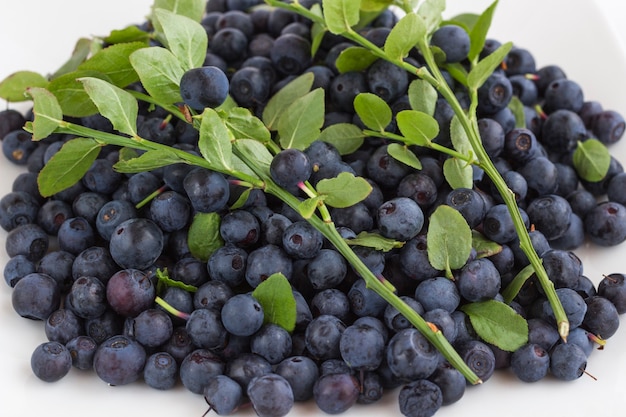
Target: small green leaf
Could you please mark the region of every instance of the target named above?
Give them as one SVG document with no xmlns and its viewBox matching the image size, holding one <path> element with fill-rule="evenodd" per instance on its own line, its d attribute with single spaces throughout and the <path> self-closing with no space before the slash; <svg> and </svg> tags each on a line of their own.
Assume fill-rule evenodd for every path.
<svg viewBox="0 0 626 417">
<path fill-rule="evenodd" d="M 285 276 L 281 273 L 276 273 L 271 275 L 257 286 L 251 294 L 262 306 L 264 313 L 264 322 L 274 324 L 280 326 L 291 333 L 295 328 L 296 320 L 296 302 L 291 285 Z"/>
<path fill-rule="evenodd" d="M 317 209 L 319 202 L 323 200 L 323 196 L 315 196 L 301 201 L 298 205 L 298 212 L 303 218 L 308 219 L 314 214 Z"/>
<path fill-rule="evenodd" d="M 124 173 L 135 173 L 148 171 L 176 163 L 181 163 L 185 162 L 174 153 L 166 150 L 149 150 L 136 157 L 128 159 L 121 159 L 113 166 L 116 171 Z"/>
<path fill-rule="evenodd" d="M 479 15 L 475 13 L 462 13 L 452 17 L 452 18 L 448 20 L 448 23 L 456 24 L 465 28 L 470 33 L 478 20 Z"/>
<path fill-rule="evenodd" d="M 160 9 L 164 9 L 172 12 L 178 15 L 185 16 L 197 22 L 200 22 L 204 15 L 206 8 L 206 0 L 155 0 L 153 4 L 153 10 Z"/>
<path fill-rule="evenodd" d="M 189 228 L 187 239 L 188 246 L 192 255 L 201 261 L 206 262 L 212 253 L 224 245 L 224 243 L 219 232 L 221 218 L 218 213 L 196 213 Z"/>
<path fill-rule="evenodd" d="M 318 88 L 297 99 L 285 111 L 280 117 L 277 125 L 280 145 L 283 149 L 292 148 L 301 150 L 305 149 L 315 140 L 319 137 L 325 118 L 324 89 Z"/>
<path fill-rule="evenodd" d="M 350 30 L 352 26 L 354 26 L 359 23 L 360 15 L 360 6 L 361 0 L 322 0 L 322 9 L 323 7 L 325 21 L 329 31 L 334 34 L 341 34 Z"/>
<path fill-rule="evenodd" d="M 71 56 L 61 67 L 50 76 L 50 79 L 53 79 L 65 74 L 76 71 L 79 67 L 88 57 L 92 51 L 95 40 L 87 38 L 80 38 L 77 42 L 75 46 Z"/>
<path fill-rule="evenodd" d="M 39 190 L 42 196 L 49 197 L 77 183 L 84 175 L 96 159 L 102 146 L 93 139 L 83 138 L 76 138 L 68 141 L 63 145 L 59 151 L 55 153 L 42 169 L 38 175 L 38 180 Z"/>
<path fill-rule="evenodd" d="M 526 128 L 526 117 L 523 104 L 516 95 L 512 96 L 508 106 L 514 116 L 515 120 L 515 128 Z"/>
<path fill-rule="evenodd" d="M 501 292 L 505 303 L 510 303 L 517 295 L 523 286 L 527 281 L 530 278 L 535 274 L 534 266 L 532 264 L 528 264 L 528 265 L 521 269 L 503 291 Z"/>
<path fill-rule="evenodd" d="M 0 82 L 0 97 L 9 102 L 21 102 L 30 100 L 26 93 L 27 89 L 36 87 L 43 88 L 47 88 L 48 81 L 45 77 L 38 73 L 30 71 L 19 71 L 10 75 Z"/>
<path fill-rule="evenodd" d="M 230 210 L 235 210 L 243 207 L 247 201 L 249 196 L 250 196 L 251 188 L 246 188 L 239 196 L 234 203 L 230 206 Z"/>
<path fill-rule="evenodd" d="M 372 190 L 372 186 L 362 177 L 357 177 L 348 172 L 342 172 L 334 178 L 323 179 L 318 182 L 316 188 L 319 194 L 323 195 L 325 203 L 331 207 L 342 208 L 351 206 L 365 199 Z"/>
<path fill-rule="evenodd" d="M 403 16 L 394 26 L 386 39 L 384 46 L 384 50 L 392 59 L 402 59 L 406 57 L 411 49 L 415 47 L 419 41 L 426 37 L 427 32 L 426 23 L 422 17 L 412 11 Z"/>
<path fill-rule="evenodd" d="M 154 9 L 154 15 L 158 20 L 163 33 L 164 43 L 178 60 L 184 70 L 187 70 L 201 66 L 206 58 L 206 51 L 208 44 L 208 37 L 205 29 L 196 21 L 185 16 L 179 15 L 164 9 Z"/>
<path fill-rule="evenodd" d="M 85 90 L 83 85 L 78 79 L 86 77 L 91 77 L 107 79 L 107 77 L 100 73 L 95 71 L 79 70 L 61 75 L 51 81 L 48 86 L 49 91 L 53 93 L 57 98 L 62 109 L 64 115 L 72 117 L 85 117 L 97 113 L 98 109 Z"/>
<path fill-rule="evenodd" d="M 29 95 L 34 101 L 33 111 L 34 115 L 34 120 L 32 124 L 32 140 L 38 141 L 47 137 L 56 130 L 63 118 L 62 110 L 55 96 L 46 89 L 38 87 L 34 87 L 27 90 Z"/>
<path fill-rule="evenodd" d="M 528 325 L 525 319 L 517 313 L 508 305 L 498 301 L 492 300 L 488 301 L 466 304 L 461 307 L 461 310 L 469 316 L 472 326 L 480 338 L 487 342 L 496 346 L 503 350 L 513 352 L 528 342 Z"/>
<path fill-rule="evenodd" d="M 332 144 L 338 150 L 341 155 L 348 155 L 360 148 L 364 141 L 364 134 L 358 126 L 350 123 L 338 123 L 329 126 L 324 129 L 319 136 L 319 140 Z"/>
<path fill-rule="evenodd" d="M 372 93 L 359 93 L 354 100 L 354 107 L 355 111 L 363 123 L 369 128 L 382 133 L 392 121 L 392 111 L 389 105 L 380 97 Z"/>
<path fill-rule="evenodd" d="M 118 131 L 132 136 L 136 136 L 136 124 L 138 112 L 138 106 L 137 101 L 130 93 L 119 88 L 107 82 L 97 78 L 81 78 L 80 80 L 83 84 L 86 92 L 95 104 L 101 115 L 110 120 L 114 128 Z"/>
<path fill-rule="evenodd" d="M 420 146 L 425 146 L 434 138 L 439 134 L 439 124 L 433 117 L 423 112 L 415 110 L 402 110 L 396 116 L 397 126 L 404 137 L 407 144 L 414 144 Z"/>
<path fill-rule="evenodd" d="M 150 38 L 150 34 L 140 29 L 136 25 L 132 25 L 122 29 L 116 29 L 111 31 L 109 35 L 104 38 L 105 42 L 110 45 L 122 43 L 140 42 L 147 46 L 149 42 Z"/>
<path fill-rule="evenodd" d="M 442 20 L 442 14 L 445 9 L 445 0 L 424 0 L 419 7 L 417 13 L 422 18 L 425 23 L 426 33 L 430 34 L 438 27 Z"/>
<path fill-rule="evenodd" d="M 484 45 L 498 1 L 496 0 L 477 18 L 470 32 L 470 50 L 468 54 L 469 61 L 473 61 L 479 57 L 479 55 L 483 49 Z"/>
<path fill-rule="evenodd" d="M 490 54 L 478 62 L 471 70 L 468 75 L 468 85 L 470 89 L 479 89 L 487 79 L 493 72 L 503 61 L 513 45 L 510 41 L 503 44 Z"/>
<path fill-rule="evenodd" d="M 269 169 L 273 156 L 265 146 L 264 144 L 254 139 L 238 139 L 233 142 L 233 146 L 237 151 L 239 153 L 246 156 L 249 160 L 254 160 L 258 167 L 262 169 L 264 175 L 270 176 Z M 233 155 L 233 163 L 235 170 L 248 173 L 256 177 L 257 174 L 252 171 L 251 172 L 249 167 Z"/>
<path fill-rule="evenodd" d="M 452 189 L 463 188 L 473 188 L 473 170 L 471 165 L 464 161 L 454 157 L 450 157 L 445 160 L 443 164 L 443 173 L 446 180 Z"/>
<path fill-rule="evenodd" d="M 311 57 L 316 55 L 327 32 L 326 28 L 321 24 L 316 22 L 311 25 Z"/>
<path fill-rule="evenodd" d="M 143 86 L 150 96 L 159 102 L 166 104 L 173 104 L 178 102 L 182 102 L 179 85 L 184 71 L 176 57 L 167 49 L 160 47 L 141 48 L 130 55 L 130 62 L 137 73 Z"/>
<path fill-rule="evenodd" d="M 362 231 L 355 238 L 345 239 L 347 245 L 369 247 L 381 251 L 387 252 L 397 248 L 401 248 L 405 242 L 393 240 L 376 233 Z"/>
<path fill-rule="evenodd" d="M 396 143 L 390 143 L 387 148 L 388 154 L 395 159 L 405 164 L 418 170 L 422 169 L 422 164 L 418 158 L 407 146 Z"/>
<path fill-rule="evenodd" d="M 146 47 L 145 43 L 138 42 L 115 44 L 101 50 L 83 63 L 79 65 L 78 70 L 96 71 L 106 75 L 112 84 L 122 88 L 138 80 L 138 76 L 129 61 L 129 56 L 137 50 Z"/>
<path fill-rule="evenodd" d="M 457 63 L 444 63 L 444 69 L 458 82 L 464 86 L 468 86 L 467 76 L 468 78 L 468 73 L 466 69 L 462 63 L 455 62 Z"/>
<path fill-rule="evenodd" d="M 231 139 L 233 139 L 224 121 L 214 109 L 209 108 L 205 108 L 201 117 L 198 146 L 201 154 L 216 170 L 228 171 L 232 170 L 232 146 Z"/>
<path fill-rule="evenodd" d="M 472 247 L 476 250 L 477 258 L 482 258 L 491 256 L 499 253 L 503 250 L 503 246 L 487 238 L 482 234 L 478 231 L 472 230 Z"/>
<path fill-rule="evenodd" d="M 424 80 L 416 79 L 409 84 L 408 93 L 409 102 L 413 110 L 422 112 L 430 116 L 434 115 L 438 96 L 436 89 L 431 84 Z"/>
<path fill-rule="evenodd" d="M 602 180 L 606 175 L 610 166 L 611 160 L 611 156 L 609 150 L 603 143 L 596 139 L 588 139 L 578 143 L 573 155 L 573 164 L 576 171 L 581 178 L 590 182 L 596 182 Z"/>
<path fill-rule="evenodd" d="M 450 128 L 450 133 L 451 141 L 455 150 L 464 155 L 468 156 L 475 155 L 472 145 L 466 132 L 457 115 L 454 115 L 451 121 Z"/>
<path fill-rule="evenodd" d="M 243 139 L 245 138 L 259 140 L 262 144 L 271 141 L 271 134 L 261 120 L 253 115 L 248 109 L 240 107 L 231 108 L 227 113 L 227 117 L 223 120 L 235 139 Z"/>
<path fill-rule="evenodd" d="M 446 271 L 447 276 L 451 278 L 452 274 L 451 270 L 461 268 L 466 262 L 471 252 L 472 240 L 471 229 L 461 214 L 456 210 L 446 205 L 440 205 L 430 216 L 427 234 L 428 247 L 427 252 L 429 261 L 434 268 Z"/>
<path fill-rule="evenodd" d="M 306 72 L 290 82 L 273 95 L 269 100 L 263 111 L 262 120 L 269 130 L 277 130 L 278 120 L 288 107 L 293 105 L 294 101 L 310 92 L 314 79 L 314 74 L 311 72 Z"/>
<path fill-rule="evenodd" d="M 158 286 L 166 288 L 171 287 L 179 288 L 192 293 L 196 293 L 198 288 L 192 285 L 186 284 L 184 282 L 175 280 L 170 278 L 167 268 L 161 269 L 157 269 L 155 274 L 157 278 L 158 282 Z"/>
<path fill-rule="evenodd" d="M 379 12 L 385 9 L 394 2 L 391 0 L 361 0 L 361 11 L 370 11 Z"/>
<path fill-rule="evenodd" d="M 340 73 L 344 73 L 352 71 L 362 71 L 366 69 L 379 58 L 372 52 L 365 48 L 357 46 L 350 46 L 341 52 L 335 62 L 335 66 Z"/>
</svg>

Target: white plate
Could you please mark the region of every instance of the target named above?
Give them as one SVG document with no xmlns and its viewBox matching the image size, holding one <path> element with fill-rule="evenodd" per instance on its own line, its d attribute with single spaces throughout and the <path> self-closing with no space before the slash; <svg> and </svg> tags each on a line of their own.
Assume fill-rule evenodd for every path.
<svg viewBox="0 0 626 417">
<path fill-rule="evenodd" d="M 626 31 L 621 32 L 621 41 L 610 26 L 618 27 L 619 17 L 626 13 L 626 6 L 615 1 L 527 0 L 523 2 L 502 0 L 495 18 L 492 36 L 503 41 L 511 40 L 534 53 L 539 65 L 560 64 L 569 76 L 583 86 L 587 98 L 601 101 L 605 107 L 626 113 L 626 65 L 622 43 L 626 37 Z M 66 378 L 54 384 L 41 383 L 31 372 L 29 361 L 32 350 L 45 339 L 41 322 L 28 321 L 17 316 L 12 309 L 9 289 L 6 285 L 0 292 L 0 405 L 6 415 L 10 409 L 12 416 L 52 415 L 57 416 L 201 416 L 206 409 L 203 399 L 181 388 L 161 393 L 140 383 L 122 387 L 108 387 L 91 372 L 72 370 Z M 441 409 L 436 415 L 442 417 L 456 417 L 478 415 L 485 417 L 568 416 L 623 416 L 626 403 L 626 328 L 621 328 L 604 349 L 591 354 L 587 369 L 597 380 L 584 376 L 575 382 L 563 383 L 549 379 L 533 384 L 519 382 L 507 372 L 499 373 L 482 386 L 470 388 L 458 403 Z M 68 58 L 76 40 L 82 36 L 106 34 L 110 30 L 141 21 L 149 10 L 150 0 L 109 0 L 105 2 L 22 0 L 4 8 L 0 16 L 0 79 L 17 70 L 27 69 L 47 73 L 55 70 Z M 586 248 L 577 252 L 583 261 L 586 274 L 597 283 L 604 274 L 625 271 L 626 244 L 612 249 Z M 390 393 L 377 405 L 356 407 L 345 414 L 349 416 L 399 415 L 395 393 Z M 490 3 L 484 0 L 466 1 L 449 1 L 447 16 L 463 11 L 480 12 Z M 9 193 L 13 179 L 21 170 L 5 161 L 0 163 L 0 195 Z M 308 416 L 322 415 L 311 403 L 295 407 L 291 415 Z M 615 155 L 626 162 L 626 144 L 622 142 L 612 148 Z M 0 268 L 8 260 L 3 248 L 0 252 Z M 6 232 L 0 232 L 0 242 L 4 242 Z M 608 21 L 600 11 L 607 10 Z M 248 409 L 241 415 L 253 415 Z"/>
</svg>

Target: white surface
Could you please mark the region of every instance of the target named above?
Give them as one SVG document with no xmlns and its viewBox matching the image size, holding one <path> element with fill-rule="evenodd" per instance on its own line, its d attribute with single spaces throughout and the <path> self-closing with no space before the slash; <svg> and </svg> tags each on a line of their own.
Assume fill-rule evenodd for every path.
<svg viewBox="0 0 626 417">
<path fill-rule="evenodd" d="M 619 21 L 626 13 L 626 3 L 615 0 L 575 0 L 525 1 L 501 0 L 491 36 L 502 41 L 510 40 L 534 53 L 539 65 L 560 64 L 569 76 L 583 86 L 587 98 L 601 101 L 604 106 L 626 114 L 626 63 L 625 59 L 626 29 Z M 9 287 L 0 283 L 0 364 L 0 404 L 2 415 L 23 416 L 45 415 L 60 416 L 201 416 L 206 408 L 202 398 L 179 389 L 160 393 L 139 383 L 121 387 L 108 387 L 92 373 L 72 370 L 69 376 L 54 384 L 43 383 L 31 374 L 29 361 L 32 350 L 45 339 L 42 323 L 19 318 L 12 310 Z M 470 388 L 458 403 L 441 409 L 436 415 L 441 417 L 480 416 L 486 417 L 559 416 L 624 416 L 626 402 L 626 320 L 622 320 L 622 327 L 609 342 L 604 351 L 595 351 L 590 358 L 587 370 L 598 380 L 585 376 L 571 383 L 556 382 L 550 379 L 533 384 L 520 383 L 508 373 L 499 374 L 482 386 Z M 113 0 L 93 2 L 70 0 L 55 2 L 40 0 L 14 1 L 0 13 L 0 79 L 17 70 L 26 69 L 47 73 L 56 70 L 69 56 L 76 40 L 81 36 L 100 35 L 142 20 L 149 10 L 150 0 Z M 603 274 L 626 271 L 626 244 L 610 249 L 588 248 L 577 252 L 583 261 L 586 275 L 598 283 Z M 354 408 L 346 415 L 397 415 L 396 395 L 392 392 L 378 405 Z M 480 12 L 491 2 L 482 0 L 462 1 L 449 0 L 448 16 L 461 11 Z M 0 196 L 10 191 L 12 181 L 19 170 L 4 160 L 0 165 Z M 321 415 L 312 403 L 294 408 L 291 415 L 306 416 Z M 626 143 L 621 143 L 611 149 L 626 162 Z M 0 249 L 0 269 L 7 259 L 4 249 Z M 5 233 L 0 231 L 0 242 L 4 241 Z M 243 415 L 253 414 L 249 409 Z"/>
</svg>

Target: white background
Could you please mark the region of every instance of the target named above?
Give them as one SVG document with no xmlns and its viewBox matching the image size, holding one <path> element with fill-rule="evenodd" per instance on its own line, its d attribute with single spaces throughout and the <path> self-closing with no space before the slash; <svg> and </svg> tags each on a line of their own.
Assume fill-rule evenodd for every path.
<svg viewBox="0 0 626 417">
<path fill-rule="evenodd" d="M 621 22 L 626 15 L 626 3 L 615 0 L 524 0 L 500 0 L 492 35 L 502 41 L 510 40 L 534 53 L 539 66 L 557 64 L 564 68 L 569 77 L 581 83 L 588 99 L 599 100 L 604 106 L 626 114 L 626 26 Z M 10 288 L 0 283 L 0 405 L 3 415 L 22 416 L 45 415 L 74 417 L 79 415 L 102 416 L 201 416 L 206 409 L 202 398 L 179 389 L 160 393 L 139 384 L 123 387 L 108 387 L 92 373 L 73 370 L 68 377 L 57 383 L 45 384 L 31 374 L 29 360 L 32 350 L 45 339 L 42 324 L 19 318 L 11 308 Z M 468 389 L 464 398 L 454 405 L 442 408 L 436 415 L 442 417 L 479 416 L 604 416 L 623 417 L 626 404 L 626 323 L 622 319 L 623 327 L 609 342 L 605 350 L 593 352 L 587 369 L 598 381 L 588 377 L 569 383 L 547 380 L 532 384 L 521 383 L 507 373 L 496 376 L 483 386 Z M 26 0 L 14 1 L 2 0 L 0 19 L 0 79 L 15 71 L 26 69 L 46 73 L 56 70 L 69 56 L 78 37 L 107 34 L 109 30 L 140 22 L 149 11 L 151 0 L 118 0 L 96 1 L 74 0 Z M 586 275 L 598 282 L 604 274 L 626 271 L 626 244 L 610 250 L 589 247 L 577 252 L 583 261 Z M 354 408 L 347 415 L 398 415 L 395 394 L 390 394 L 378 405 Z M 448 0 L 448 17 L 458 12 L 480 12 L 491 2 L 480 0 Z M 0 196 L 10 191 L 12 180 L 20 170 L 3 160 L 0 164 Z M 307 416 L 321 415 L 312 404 L 295 408 L 292 415 Z M 626 162 L 626 145 L 622 142 L 613 148 L 616 155 Z M 0 249 L 0 268 L 6 261 L 6 254 Z M 5 233 L 0 231 L 0 241 L 4 241 Z M 251 416 L 251 410 L 242 413 Z"/>
</svg>

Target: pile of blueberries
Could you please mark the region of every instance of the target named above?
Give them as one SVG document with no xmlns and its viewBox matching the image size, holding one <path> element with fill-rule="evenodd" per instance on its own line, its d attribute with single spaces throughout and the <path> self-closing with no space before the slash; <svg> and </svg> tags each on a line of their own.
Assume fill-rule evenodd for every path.
<svg viewBox="0 0 626 417">
<path fill-rule="evenodd" d="M 136 175 L 113 171 L 120 149 L 107 145 L 80 182 L 49 198 L 42 198 L 36 181 L 39 171 L 69 137 L 57 133 L 38 143 L 21 127 L 33 116 L 8 109 L 0 112 L 0 134 L 4 156 L 28 169 L 14 180 L 12 191 L 0 199 L 0 226 L 7 232 L 6 249 L 11 258 L 3 269 L 15 311 L 23 317 L 43 321 L 47 340 L 32 353 L 32 371 L 44 381 L 57 381 L 72 368 L 91 369 L 105 382 L 120 386 L 140 380 L 162 391 L 180 385 L 203 397 L 217 414 L 230 414 L 249 401 L 260 416 L 284 416 L 296 402 L 313 401 L 326 413 L 334 414 L 380 400 L 384 392 L 398 388 L 400 413 L 409 416 L 431 416 L 440 406 L 459 401 L 466 389 L 466 381 L 405 318 L 370 289 L 314 227 L 278 199 L 253 189 L 243 206 L 231 209 L 245 188 L 223 174 L 179 163 Z M 356 245 L 353 250 L 376 274 L 385 276 L 397 289 L 400 297 L 441 331 L 484 382 L 498 369 L 508 369 L 522 381 L 533 382 L 548 376 L 570 381 L 581 376 L 594 346 L 613 335 L 626 308 L 626 274 L 610 273 L 595 287 L 573 251 L 587 241 L 610 247 L 626 240 L 626 172 L 614 157 L 605 178 L 594 183 L 579 178 L 571 158 L 577 143 L 593 136 L 608 146 L 621 138 L 625 126 L 621 115 L 584 98 L 581 87 L 558 66 L 537 67 L 530 51 L 515 46 L 479 91 L 478 124 L 486 150 L 517 199 L 532 240 L 570 320 L 571 330 L 567 343 L 561 342 L 550 306 L 534 276 L 525 283 L 511 305 L 529 324 L 528 344 L 510 353 L 479 339 L 461 307 L 464 303 L 503 298 L 500 293 L 528 263 L 502 200 L 489 178 L 476 168 L 473 189 L 451 189 L 444 178 L 441 155 L 425 149 L 414 149 L 424 167 L 418 171 L 389 156 L 386 140 L 370 138 L 356 152 L 342 156 L 333 145 L 316 140 L 305 150 L 279 152 L 271 166 L 277 183 L 293 188 L 293 178 L 308 179 L 312 184 L 345 171 L 365 177 L 374 189 L 365 200 L 348 208 L 330 209 L 333 221 L 346 239 L 366 230 L 407 242 L 387 252 Z M 410 107 L 406 90 L 413 77 L 380 59 L 364 71 L 339 73 L 334 63 L 341 51 L 353 44 L 338 36 L 325 35 L 315 56 L 311 57 L 311 24 L 288 10 L 256 7 L 256 0 L 209 0 L 202 23 L 210 39 L 205 64 L 226 74 L 230 93 L 238 104 L 260 114 L 271 95 L 304 71 L 315 74 L 314 86 L 326 91 L 326 126 L 346 122 L 363 126 L 351 105 L 356 94 L 371 91 L 387 101 L 395 113 Z M 483 257 L 475 251 L 451 281 L 428 262 L 426 232 L 429 214 L 443 203 L 458 210 L 472 228 L 502 247 L 499 252 Z M 275 271 L 291 281 L 298 315 L 293 333 L 264 321 L 263 308 L 250 292 Z M 138 122 L 141 137 L 197 153 L 198 133 L 185 122 L 170 120 L 166 111 L 142 107 Z M 204 262 L 191 256 L 186 234 L 195 213 L 219 213 L 222 245 Z M 457 26 L 442 26 L 433 37 L 433 43 L 445 52 L 449 62 L 464 62 L 466 37 Z M 375 45 L 381 45 L 398 18 L 387 9 L 361 31 Z M 452 108 L 440 97 L 434 115 L 441 128 L 436 142 L 449 146 Z M 80 119 L 81 124 L 112 133 L 112 125 L 99 114 Z M 514 95 L 523 103 L 526 127 L 519 127 L 509 104 Z M 157 274 L 167 269 L 170 278 L 197 290 L 157 285 Z M 447 81 L 466 105 L 467 93 L 451 76 Z M 157 296 L 180 313 L 172 314 L 154 302 Z M 420 66 L 423 58 L 414 50 L 407 59 Z M 488 39 L 484 54 L 500 44 Z"/>
</svg>

